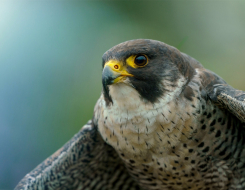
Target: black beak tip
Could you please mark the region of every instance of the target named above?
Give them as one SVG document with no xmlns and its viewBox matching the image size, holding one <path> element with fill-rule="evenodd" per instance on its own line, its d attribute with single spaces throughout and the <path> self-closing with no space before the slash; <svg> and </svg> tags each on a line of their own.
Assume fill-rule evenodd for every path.
<svg viewBox="0 0 245 190">
<path fill-rule="evenodd" d="M 102 82 L 103 86 L 105 86 L 113 84 L 113 82 L 115 78 L 113 75 L 113 73 L 109 67 L 105 67 L 102 74 Z"/>
<path fill-rule="evenodd" d="M 102 74 L 102 80 L 103 90 L 104 98 L 108 101 L 106 101 L 108 105 L 110 101 L 112 104 L 113 102 L 109 93 L 109 89 L 108 85 L 114 84 L 113 83 L 113 82 L 115 78 L 116 77 L 112 77 L 114 76 L 113 73 L 109 67 L 105 67 Z"/>
</svg>

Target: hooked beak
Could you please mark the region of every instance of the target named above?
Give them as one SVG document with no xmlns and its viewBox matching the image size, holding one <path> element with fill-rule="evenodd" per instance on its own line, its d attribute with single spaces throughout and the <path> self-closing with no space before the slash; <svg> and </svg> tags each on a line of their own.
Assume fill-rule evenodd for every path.
<svg viewBox="0 0 245 190">
<path fill-rule="evenodd" d="M 105 64 L 102 75 L 103 92 L 105 100 L 108 100 L 106 104 L 108 105 L 109 104 L 108 102 L 114 103 L 113 102 L 109 93 L 109 88 L 108 86 L 112 84 L 124 81 L 126 78 L 127 77 L 132 77 L 133 75 L 128 73 L 126 70 L 125 66 L 123 66 L 123 64 L 118 61 L 114 60 L 110 60 Z"/>
<path fill-rule="evenodd" d="M 102 75 L 102 80 L 103 86 L 105 86 L 120 82 L 126 79 L 124 78 L 128 76 L 132 77 L 133 75 L 128 73 L 126 70 L 126 68 L 119 62 L 114 60 L 110 60 L 105 64 Z"/>
</svg>

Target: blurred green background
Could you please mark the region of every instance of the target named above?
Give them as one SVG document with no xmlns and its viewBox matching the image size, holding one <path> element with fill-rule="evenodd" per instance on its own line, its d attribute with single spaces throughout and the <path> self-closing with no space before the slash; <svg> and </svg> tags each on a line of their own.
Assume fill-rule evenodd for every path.
<svg viewBox="0 0 245 190">
<path fill-rule="evenodd" d="M 104 52 L 116 44 L 131 39 L 146 38 L 159 40 L 176 47 L 200 61 L 204 66 L 220 75 L 230 84 L 236 88 L 245 90 L 245 1 L 239 1 L 90 1 L 7 1 L 0 1 L 0 189 L 13 189 L 19 180 L 28 172 L 63 145 L 92 117 L 94 105 L 101 92 L 101 57 Z"/>
</svg>

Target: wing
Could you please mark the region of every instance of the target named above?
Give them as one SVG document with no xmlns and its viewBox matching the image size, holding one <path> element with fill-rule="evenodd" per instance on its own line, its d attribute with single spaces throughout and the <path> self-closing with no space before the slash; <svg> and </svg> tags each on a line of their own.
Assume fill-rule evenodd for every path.
<svg viewBox="0 0 245 190">
<path fill-rule="evenodd" d="M 220 107 L 224 109 L 226 109 L 238 118 L 240 121 L 245 122 L 245 92 L 235 89 L 232 87 L 226 84 L 218 84 L 214 85 L 212 90 L 210 91 L 208 95 L 213 102 Z"/>
<path fill-rule="evenodd" d="M 75 136 L 60 149 L 24 177 L 15 188 L 15 190 L 52 189 L 52 190 L 57 189 L 61 190 L 66 189 L 92 190 L 107 189 L 113 190 L 120 189 L 140 189 L 129 175 L 125 167 L 114 149 L 103 141 L 96 127 L 90 120 Z"/>
<path fill-rule="evenodd" d="M 203 68 L 197 71 L 200 73 L 202 84 L 205 90 L 202 90 L 203 94 L 208 98 L 215 104 L 220 107 L 220 108 L 225 109 L 237 117 L 240 121 L 245 122 L 245 92 L 235 89 L 227 84 L 223 79 L 214 73 L 210 71 Z"/>
</svg>

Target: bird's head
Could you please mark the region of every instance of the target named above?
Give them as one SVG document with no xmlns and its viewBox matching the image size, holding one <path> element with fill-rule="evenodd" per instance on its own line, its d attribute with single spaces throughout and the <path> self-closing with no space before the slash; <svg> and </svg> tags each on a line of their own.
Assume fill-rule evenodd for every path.
<svg viewBox="0 0 245 190">
<path fill-rule="evenodd" d="M 195 62 L 194 59 L 182 53 L 175 48 L 159 41 L 142 39 L 135 40 L 131 40 L 117 45 L 105 52 L 102 58 L 103 60 L 102 66 L 103 66 L 102 80 L 103 88 L 103 93 L 107 106 L 113 104 L 113 101 L 121 96 L 117 96 L 126 89 L 134 90 L 138 97 L 140 99 L 146 103 L 154 103 L 164 98 L 168 94 L 176 90 L 181 91 L 181 88 L 191 79 L 195 72 L 190 62 Z M 125 92 L 123 96 L 128 96 Z"/>
</svg>

